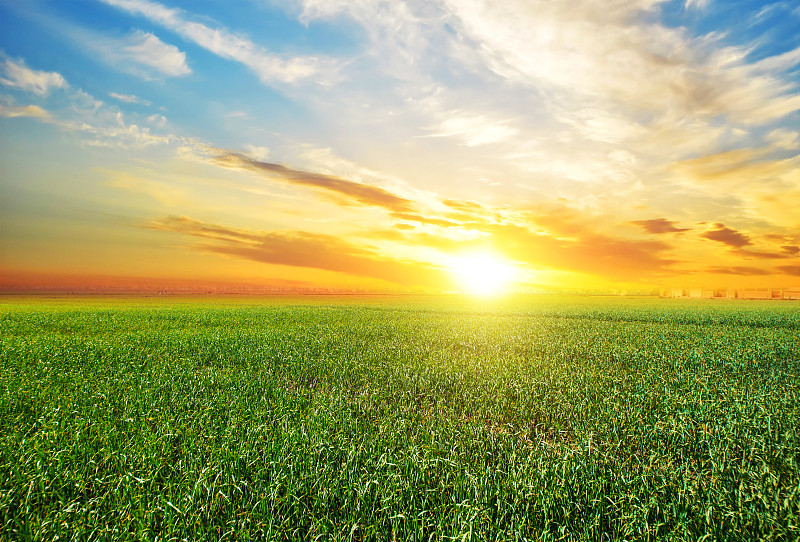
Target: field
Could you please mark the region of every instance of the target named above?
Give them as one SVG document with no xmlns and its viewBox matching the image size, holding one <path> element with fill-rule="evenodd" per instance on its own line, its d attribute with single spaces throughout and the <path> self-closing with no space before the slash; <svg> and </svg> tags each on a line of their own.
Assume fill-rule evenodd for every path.
<svg viewBox="0 0 800 542">
<path fill-rule="evenodd" d="M 150 298 L 32 298 L 0 296 L 0 538 L 7 540 L 314 540 L 757 540 L 800 540 L 800 303 L 531 297 L 483 303 L 450 297 Z"/>
</svg>

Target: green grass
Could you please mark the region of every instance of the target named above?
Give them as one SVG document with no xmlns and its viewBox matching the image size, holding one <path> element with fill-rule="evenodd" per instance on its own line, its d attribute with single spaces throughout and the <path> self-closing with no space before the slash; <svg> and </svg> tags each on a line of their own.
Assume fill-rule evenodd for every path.
<svg viewBox="0 0 800 542">
<path fill-rule="evenodd" d="M 484 304 L 451 298 L 37 298 L 4 297 L 0 307 L 0 538 L 18 540 L 249 540 L 253 539 L 452 540 L 798 540 L 800 534 L 800 303 L 528 297 Z"/>
</svg>

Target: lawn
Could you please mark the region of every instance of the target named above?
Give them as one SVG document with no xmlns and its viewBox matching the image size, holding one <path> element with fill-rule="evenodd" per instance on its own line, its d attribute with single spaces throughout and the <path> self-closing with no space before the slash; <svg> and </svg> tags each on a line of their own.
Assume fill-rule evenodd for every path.
<svg viewBox="0 0 800 542">
<path fill-rule="evenodd" d="M 4 296 L 0 298 L 0 538 L 18 540 L 308 540 L 312 539 L 383 540 L 797 540 L 800 536 L 800 303 L 771 301 L 637 299 L 526 296 L 494 301 L 439 297 L 39 297 Z"/>
</svg>

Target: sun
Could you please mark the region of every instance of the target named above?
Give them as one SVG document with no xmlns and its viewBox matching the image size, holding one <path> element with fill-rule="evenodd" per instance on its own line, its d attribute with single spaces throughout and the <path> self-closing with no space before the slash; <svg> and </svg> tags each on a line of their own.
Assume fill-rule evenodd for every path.
<svg viewBox="0 0 800 542">
<path fill-rule="evenodd" d="M 495 254 L 488 252 L 481 252 L 455 257 L 451 261 L 449 267 L 456 279 L 462 292 L 484 297 L 502 294 L 507 291 L 515 274 L 514 268 Z"/>
</svg>

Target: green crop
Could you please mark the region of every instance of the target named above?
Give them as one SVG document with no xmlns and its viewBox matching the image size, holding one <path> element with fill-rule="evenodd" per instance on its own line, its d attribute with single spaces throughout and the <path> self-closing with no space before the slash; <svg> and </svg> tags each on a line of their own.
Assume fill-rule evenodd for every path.
<svg viewBox="0 0 800 542">
<path fill-rule="evenodd" d="M 66 299 L 0 298 L 0 538 L 8 540 L 746 540 L 798 540 L 800 529 L 800 304 L 785 302 L 654 300 L 527 297 L 483 304 L 444 296 L 435 298 L 234 298 Z"/>
</svg>

